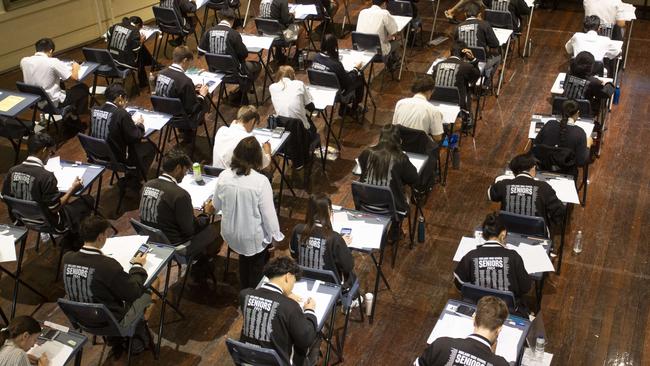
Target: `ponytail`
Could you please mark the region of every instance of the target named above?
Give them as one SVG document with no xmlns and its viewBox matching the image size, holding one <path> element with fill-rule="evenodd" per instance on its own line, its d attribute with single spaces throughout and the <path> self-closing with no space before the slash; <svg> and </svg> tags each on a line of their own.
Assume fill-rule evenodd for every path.
<svg viewBox="0 0 650 366">
<path fill-rule="evenodd" d="M 7 340 L 13 339 L 26 332 L 31 335 L 32 334 L 41 333 L 41 327 L 38 321 L 33 318 L 29 316 L 18 316 L 9 322 L 9 325 L 1 330 L 0 331 L 0 347 L 4 345 Z"/>
<path fill-rule="evenodd" d="M 10 332 L 8 328 L 2 328 L 0 331 L 0 347 L 2 347 L 5 343 L 7 340 L 11 338 L 11 336 Z"/>
<path fill-rule="evenodd" d="M 561 147 L 566 146 L 568 123 L 568 119 L 573 116 L 579 111 L 579 107 L 578 103 L 574 100 L 566 100 L 562 105 L 562 118 L 560 121 L 559 144 Z"/>
<path fill-rule="evenodd" d="M 506 228 L 498 213 L 496 212 L 487 214 L 482 225 L 482 235 L 485 240 L 489 240 L 489 239 L 494 237 L 498 237 L 502 231 L 506 230 Z"/>
</svg>

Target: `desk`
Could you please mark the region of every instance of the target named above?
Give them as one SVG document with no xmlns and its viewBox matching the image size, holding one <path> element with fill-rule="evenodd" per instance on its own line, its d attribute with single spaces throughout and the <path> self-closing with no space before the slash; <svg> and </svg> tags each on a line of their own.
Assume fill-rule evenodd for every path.
<svg viewBox="0 0 650 366">
<path fill-rule="evenodd" d="M 315 85 L 306 85 L 307 89 L 311 95 L 315 108 L 322 117 L 325 122 L 327 128 L 327 132 L 324 150 L 322 148 L 320 153 L 325 155 L 322 160 L 323 169 L 324 171 L 327 159 L 330 137 L 331 135 L 334 139 L 340 152 L 341 149 L 341 145 L 339 140 L 342 132 L 343 121 L 341 121 L 338 137 L 334 133 L 332 130 L 333 119 L 334 115 L 334 108 L 339 91 L 338 89 L 329 88 Z M 329 117 L 326 111 L 327 107 L 331 107 Z"/>
<path fill-rule="evenodd" d="M 14 319 L 18 295 L 19 285 L 23 285 L 41 297 L 46 302 L 47 297 L 20 278 L 22 270 L 22 265 L 28 232 L 27 228 L 10 225 L 0 224 L 0 236 L 2 239 L 1 245 L 9 245 L 13 241 L 14 248 L 4 248 L 3 252 L 13 250 L 15 254 L 15 244 L 19 245 L 18 255 L 16 259 L 16 269 L 14 273 L 1 266 L 0 265 L 0 270 L 14 279 L 14 285 L 11 309 L 10 315 L 10 319 Z M 7 326 L 9 322 L 3 310 L 0 307 L 0 315 L 4 321 Z"/>
<path fill-rule="evenodd" d="M 392 16 L 396 23 L 398 29 L 398 33 L 401 33 L 406 27 L 406 36 L 402 35 L 402 49 L 403 47 L 402 55 L 398 77 L 398 80 L 401 80 L 402 71 L 404 66 L 406 50 L 408 46 L 408 39 L 411 27 L 410 25 L 413 18 L 405 16 L 392 15 Z"/>
<path fill-rule="evenodd" d="M 202 185 L 197 184 L 192 173 L 185 176 L 178 185 L 189 193 L 192 201 L 192 205 L 195 210 L 201 210 L 206 201 L 212 198 L 217 183 L 218 177 L 202 174 L 202 178 L 205 183 Z"/>
<path fill-rule="evenodd" d="M 157 175 L 160 171 L 162 157 L 164 153 L 170 130 L 167 126 L 173 117 L 172 115 L 148 110 L 143 108 L 135 107 L 127 107 L 126 109 L 132 116 L 137 118 L 136 113 L 143 117 L 145 130 L 144 138 L 151 142 L 156 147 L 157 161 L 158 159 Z M 157 131 L 159 131 L 158 142 L 157 144 L 152 142 L 150 136 Z"/>
<path fill-rule="evenodd" d="M 58 182 L 58 189 L 60 193 L 65 194 L 72 184 L 72 183 L 77 176 L 82 180 L 82 188 L 77 191 L 74 195 L 78 197 L 87 191 L 90 194 L 95 181 L 99 179 L 94 211 L 97 212 L 100 198 L 102 182 L 102 175 L 106 167 L 84 163 L 78 161 L 74 161 L 61 160 L 59 156 L 50 158 L 44 168 L 49 171 L 55 174 Z"/>
<path fill-rule="evenodd" d="M 219 105 L 221 98 L 221 89 L 219 93 L 217 104 L 214 103 L 212 99 L 214 91 L 220 86 L 222 85 L 222 80 L 225 75 L 220 73 L 215 73 L 193 68 L 186 71 L 185 73 L 192 81 L 195 86 L 203 85 L 207 85 L 210 105 L 214 107 L 216 112 L 215 123 L 215 129 L 219 117 L 223 120 L 226 125 L 228 125 L 228 123 L 219 110 Z M 209 134 L 207 138 L 210 138 Z"/>
<path fill-rule="evenodd" d="M 364 74 L 369 64 L 370 68 L 367 78 L 364 78 L 364 85 L 366 93 L 364 100 L 364 112 L 363 117 L 365 120 L 365 114 L 367 110 L 367 102 L 369 97 L 373 106 L 373 122 L 376 114 L 376 104 L 372 95 L 370 86 L 372 79 L 373 67 L 374 63 L 372 61 L 377 56 L 377 52 L 365 51 L 359 51 L 348 49 L 339 49 L 339 59 L 347 72 L 352 71 L 357 63 L 363 64 L 361 70 Z"/>
<path fill-rule="evenodd" d="M 263 80 L 262 99 L 262 104 L 266 102 L 265 95 L 267 84 L 267 78 L 272 85 L 273 82 L 272 73 L 269 68 L 269 64 L 271 55 L 270 49 L 275 38 L 276 37 L 269 36 L 245 34 L 241 34 L 242 40 L 247 49 L 249 54 L 256 54 L 260 63 L 264 70 L 265 75 Z M 263 51 L 267 49 L 267 59 L 264 63 L 263 56 Z"/>
<path fill-rule="evenodd" d="M 443 124 L 447 125 L 447 133 L 445 133 L 447 142 L 447 150 L 445 160 L 444 173 L 442 173 L 442 178 L 441 184 L 446 186 L 446 180 L 448 171 L 448 167 L 451 156 L 452 150 L 450 146 L 451 139 L 454 133 L 455 122 L 457 118 L 461 111 L 460 106 L 456 104 L 446 103 L 434 101 L 429 101 L 436 109 L 442 113 L 443 117 Z M 461 134 L 459 134 L 459 141 L 455 144 L 460 145 L 460 140 Z M 442 143 L 439 145 L 442 146 Z"/>
<path fill-rule="evenodd" d="M 557 74 L 557 76 L 555 80 L 551 89 L 551 94 L 558 95 L 563 95 L 564 93 L 563 85 L 567 74 L 563 72 Z M 596 78 L 606 83 L 608 82 L 613 83 L 615 79 L 609 78 L 607 78 L 596 76 Z"/>
<path fill-rule="evenodd" d="M 476 305 L 456 300 L 449 299 L 446 304 L 438 320 L 427 341 L 428 345 L 432 343 L 437 339 L 441 337 L 464 338 L 473 333 L 473 320 L 471 317 L 455 312 L 461 304 L 476 311 Z M 531 324 L 529 320 L 510 314 L 504 324 L 499 335 L 498 340 L 496 354 L 503 357 L 512 365 L 516 364 L 521 359 L 527 334 L 530 328 Z"/>
<path fill-rule="evenodd" d="M 78 79 L 79 83 L 81 81 L 90 75 L 94 73 L 94 71 L 100 67 L 101 65 L 98 63 L 87 61 L 83 61 L 85 62 L 79 63 L 80 67 L 78 77 L 77 81 Z M 71 70 L 73 61 L 64 61 L 68 66 Z"/>
<path fill-rule="evenodd" d="M 332 226 L 335 231 L 340 232 L 342 227 L 348 227 L 352 228 L 352 243 L 349 245 L 350 249 L 370 256 L 374 264 L 376 272 L 373 294 L 374 296 L 369 322 L 373 323 L 376 306 L 378 302 L 378 297 L 380 278 L 390 291 L 389 284 L 382 271 L 385 248 L 388 236 L 388 231 L 391 225 L 391 218 L 339 207 L 341 206 L 332 206 L 333 211 Z M 378 260 L 375 255 L 376 250 L 380 252 Z M 365 234 L 371 235 L 357 235 L 360 231 Z"/>
<path fill-rule="evenodd" d="M 493 28 L 494 32 L 498 39 L 501 46 L 506 45 L 506 49 L 503 61 L 502 69 L 500 74 L 499 81 L 496 94 L 497 98 L 499 96 L 506 69 L 506 65 L 507 59 L 509 52 L 510 43 L 513 32 L 511 29 Z"/>
<path fill-rule="evenodd" d="M 62 366 L 66 365 L 74 358 L 74 366 L 81 366 L 81 362 L 83 351 L 83 347 L 88 339 L 85 335 L 69 329 L 65 332 L 60 330 L 52 340 L 39 337 L 35 345 L 27 353 L 39 357 L 44 353 L 47 354 L 50 366 Z"/>
<path fill-rule="evenodd" d="M 0 116 L 15 118 L 20 114 L 40 101 L 40 97 L 36 95 L 23 93 L 2 89 L 0 89 Z M 36 113 L 36 108 L 34 108 L 32 119 L 34 122 Z"/>
<path fill-rule="evenodd" d="M 307 33 L 308 41 L 308 45 L 306 49 L 309 51 L 319 52 L 321 50 L 317 48 L 312 37 L 313 31 L 313 21 L 318 20 L 322 21 L 326 19 L 323 14 L 320 14 L 315 4 L 288 4 L 290 14 L 292 11 L 294 14 L 295 23 L 302 23 Z M 309 49 L 310 46 L 314 48 Z"/>
<path fill-rule="evenodd" d="M 294 198 L 296 195 L 291 185 L 287 179 L 285 174 L 286 164 L 286 158 L 284 155 L 282 161 L 282 166 L 280 167 L 274 158 L 282 149 L 286 143 L 290 135 L 290 131 L 286 131 L 279 137 L 272 137 L 272 130 L 263 128 L 254 128 L 253 134 L 260 144 L 267 142 L 269 142 L 271 146 L 271 155 L 273 164 L 280 172 L 280 187 L 278 201 L 278 213 L 281 207 L 284 185 L 285 182 Z"/>
<path fill-rule="evenodd" d="M 424 166 L 429 158 L 427 155 L 408 152 L 405 152 L 409 159 L 412 165 L 416 168 L 418 175 L 420 175 Z M 352 172 L 355 175 L 361 175 L 362 173 L 361 168 L 359 164 L 358 159 L 355 159 L 356 164 Z"/>
</svg>

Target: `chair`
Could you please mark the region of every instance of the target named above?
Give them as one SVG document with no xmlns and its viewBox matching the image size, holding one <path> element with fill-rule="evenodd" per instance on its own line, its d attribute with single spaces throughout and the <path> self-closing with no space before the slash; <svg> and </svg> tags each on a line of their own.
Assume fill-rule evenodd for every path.
<svg viewBox="0 0 650 366">
<path fill-rule="evenodd" d="M 455 86 L 441 86 L 435 85 L 434 89 L 430 99 L 433 101 L 451 104 L 460 105 L 460 94 L 458 88 Z"/>
<path fill-rule="evenodd" d="M 219 87 L 218 101 L 216 107 L 218 112 L 221 100 L 221 99 L 225 92 L 227 96 L 226 87 L 227 84 L 236 85 L 240 86 L 241 95 L 240 104 L 244 104 L 246 96 L 250 89 L 254 92 L 256 103 L 256 105 L 260 105 L 255 86 L 255 81 L 253 77 L 247 74 L 245 65 L 240 65 L 238 61 L 231 55 L 225 54 L 216 54 L 206 53 L 205 56 L 209 71 L 224 74 Z"/>
<path fill-rule="evenodd" d="M 612 39 L 613 32 L 614 28 L 614 24 L 601 23 L 597 32 L 600 36 L 604 36 L 609 38 Z"/>
<path fill-rule="evenodd" d="M 173 8 L 169 8 L 157 6 L 153 6 L 152 8 L 156 22 L 156 24 L 165 38 L 163 43 L 164 45 L 163 54 L 166 54 L 166 49 L 170 34 L 171 35 L 181 37 L 185 44 L 185 37 L 192 32 L 198 45 L 199 41 L 195 30 L 191 30 L 183 27 L 183 23 Z M 156 53 L 160 52 L 160 45 L 159 47 Z M 157 54 L 153 56 L 157 59 Z"/>
<path fill-rule="evenodd" d="M 413 8 L 413 4 L 409 1 L 397 0 L 388 0 L 387 3 L 386 8 L 390 13 L 392 15 L 411 17 L 411 27 L 413 35 L 412 47 L 415 43 L 415 33 L 419 33 L 420 39 L 420 45 L 424 47 L 423 30 L 423 26 L 422 19 L 416 16 Z"/>
<path fill-rule="evenodd" d="M 205 6 L 205 10 L 202 25 L 201 35 L 202 33 L 203 35 L 208 27 L 207 19 L 208 21 L 209 11 L 212 10 L 215 18 L 215 20 L 212 25 L 219 22 L 218 11 L 223 10 L 229 8 L 229 7 L 233 9 L 238 19 L 242 18 L 240 13 L 239 6 L 235 7 L 231 7 L 228 0 L 219 0 L 215 1 L 207 1 L 204 6 Z"/>
<path fill-rule="evenodd" d="M 12 146 L 15 152 L 14 165 L 18 164 L 23 137 L 26 137 L 34 133 L 34 122 L 30 121 L 24 121 L 18 118 L 0 117 L 0 136 L 8 139 Z"/>
<path fill-rule="evenodd" d="M 577 178 L 577 163 L 575 153 L 572 149 L 565 147 L 555 146 L 543 144 L 534 144 L 532 148 L 532 153 L 538 161 L 537 165 L 540 170 L 572 175 Z"/>
<path fill-rule="evenodd" d="M 54 234 L 63 234 L 56 229 L 58 218 L 45 207 L 37 202 L 19 199 L 3 194 L 2 198 L 7 206 L 10 213 L 17 221 L 21 223 L 29 230 L 35 231 L 38 235 L 36 237 L 36 251 L 38 252 L 42 233 L 48 234 L 54 247 L 57 243 Z M 61 270 L 61 266 L 64 250 L 61 246 L 56 272 L 55 281 L 58 281 Z M 65 210 L 61 210 L 60 214 L 65 216 Z M 64 233 L 68 231 L 67 227 Z"/>
<path fill-rule="evenodd" d="M 93 72 L 93 83 L 91 91 L 91 106 L 97 102 L 95 98 L 96 94 L 98 77 L 103 77 L 108 84 L 115 79 L 119 79 L 125 81 L 129 74 L 132 76 L 134 84 L 138 86 L 138 81 L 136 75 L 137 71 L 129 68 L 120 68 L 115 62 L 110 52 L 106 49 L 84 47 L 82 51 L 86 60 L 90 62 L 98 63 L 100 66 Z"/>
<path fill-rule="evenodd" d="M 276 50 L 276 55 L 283 54 L 283 49 L 287 49 L 287 58 L 290 55 L 291 47 L 296 47 L 294 52 L 297 52 L 296 40 L 287 41 L 284 37 L 284 32 L 283 34 L 284 27 L 276 19 L 266 19 L 258 17 L 259 18 L 255 18 L 255 26 L 259 35 L 273 36 L 275 38 L 271 45 L 271 48 Z M 271 53 L 269 49 L 266 65 L 269 64 Z"/>
<path fill-rule="evenodd" d="M 186 113 L 183 104 L 179 98 L 161 97 L 163 96 L 152 95 L 150 99 L 153 107 L 154 111 L 169 114 L 174 116 L 170 121 L 169 126 L 173 131 L 177 143 L 179 143 L 176 129 L 188 129 L 193 130 L 194 136 L 191 149 L 190 157 L 193 157 L 196 144 L 196 139 L 199 125 L 199 123 L 203 125 L 210 148 L 212 148 L 212 142 L 204 116 L 205 115 L 201 112 L 198 117 L 198 121 L 192 121 L 191 117 Z M 164 137 L 165 141 L 169 138 L 169 131 L 166 137 Z M 162 147 L 160 151 L 165 151 Z"/>
<path fill-rule="evenodd" d="M 411 228 L 411 221 L 410 212 L 399 212 L 396 208 L 393 194 L 389 187 L 369 184 L 356 181 L 351 182 L 351 189 L 356 211 L 357 210 L 390 217 L 392 222 L 398 224 L 394 229 L 398 235 L 395 241 L 393 250 L 392 267 L 394 268 L 400 239 L 401 225 L 405 216 L 408 220 L 408 227 Z M 411 231 L 409 229 L 410 241 L 410 247 L 413 248 L 413 239 Z"/>
<path fill-rule="evenodd" d="M 491 6 L 491 10 L 500 11 L 504 12 L 509 11 L 510 0 L 492 0 Z"/>
<path fill-rule="evenodd" d="M 584 99 L 585 94 L 589 85 L 589 81 L 572 75 L 567 75 L 564 81 L 563 88 L 563 92 L 562 96 L 567 98 L 574 99 Z"/>
<path fill-rule="evenodd" d="M 503 300 L 506 304 L 510 312 L 514 313 L 518 312 L 518 306 L 514 294 L 510 291 L 504 291 L 482 287 L 468 283 L 464 283 L 461 289 L 461 294 L 463 301 L 469 302 L 475 304 L 483 297 L 488 296 L 494 296 Z"/>
<path fill-rule="evenodd" d="M 512 34 L 512 38 L 517 40 L 517 44 L 518 50 L 521 54 L 520 33 L 517 32 L 514 25 L 515 25 L 514 18 L 511 12 L 507 10 L 507 4 L 505 11 L 499 10 L 485 9 L 485 19 L 492 27 L 515 30 Z"/>
<path fill-rule="evenodd" d="M 580 116 L 587 118 L 593 118 L 593 114 L 590 101 L 586 99 L 574 99 L 578 104 L 580 112 Z M 575 98 L 568 98 L 560 96 L 553 96 L 552 103 L 552 115 L 562 115 L 563 111 L 563 105 L 565 101 L 570 100 Z"/>
<path fill-rule="evenodd" d="M 77 136 L 82 147 L 86 154 L 88 162 L 93 164 L 100 165 L 104 167 L 112 172 L 110 184 L 112 185 L 115 177 L 119 180 L 119 173 L 123 173 L 125 175 L 128 173 L 138 173 L 144 181 L 147 177 L 137 167 L 128 165 L 119 161 L 106 141 L 102 139 L 97 138 L 81 133 L 80 132 Z M 118 214 L 120 210 L 122 202 L 126 192 L 126 187 L 118 183 L 119 195 L 118 204 L 116 210 L 116 214 Z"/>
<path fill-rule="evenodd" d="M 544 218 L 540 217 L 517 214 L 505 211 L 500 211 L 499 216 L 506 228 L 508 232 L 537 237 L 546 238 L 550 237 Z"/>
<path fill-rule="evenodd" d="M 212 176 L 217 177 L 225 170 L 223 169 L 212 166 L 206 165 L 203 166 L 204 172 L 207 176 L 208 175 Z"/>
<path fill-rule="evenodd" d="M 438 144 L 425 132 L 421 130 L 409 128 L 398 124 L 401 141 L 401 147 L 404 152 L 427 155 L 429 158 L 425 166 L 422 167 L 421 178 L 417 186 L 412 191 L 414 197 L 424 195 L 428 195 L 436 181 L 435 182 L 436 169 L 439 180 L 441 177 L 441 164 Z"/>
<path fill-rule="evenodd" d="M 86 303 L 73 301 L 62 298 L 58 298 L 57 302 L 59 306 L 71 323 L 74 329 L 84 331 L 96 336 L 101 336 L 105 339 L 100 358 L 99 364 L 101 364 L 106 344 L 106 337 L 128 337 L 127 364 L 130 364 L 131 358 L 131 349 L 132 343 L 138 324 L 143 321 L 144 312 L 137 314 L 137 318 L 130 324 L 122 325 L 108 309 L 104 303 Z"/>
<path fill-rule="evenodd" d="M 42 87 L 34 85 L 27 84 L 23 82 L 17 81 L 16 84 L 18 91 L 25 93 L 33 94 L 38 96 L 41 98 L 39 102 L 32 107 L 35 109 L 34 116 L 36 115 L 36 111 L 40 110 L 43 113 L 47 114 L 46 127 L 49 131 L 50 123 L 54 124 L 55 129 L 58 131 L 58 127 L 56 123 L 55 115 L 64 116 L 70 107 L 68 106 L 60 107 L 54 103 Z M 35 121 L 31 122 L 35 124 Z"/>
<path fill-rule="evenodd" d="M 233 361 L 236 366 L 252 365 L 267 366 L 287 366 L 281 359 L 274 349 L 265 348 L 255 345 L 244 343 L 227 338 L 226 343 L 229 352 Z"/>
</svg>

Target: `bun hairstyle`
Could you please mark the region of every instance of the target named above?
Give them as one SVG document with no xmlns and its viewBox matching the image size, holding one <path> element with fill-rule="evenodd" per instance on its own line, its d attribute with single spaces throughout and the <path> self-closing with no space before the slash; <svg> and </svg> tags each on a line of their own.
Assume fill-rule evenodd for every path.
<svg viewBox="0 0 650 366">
<path fill-rule="evenodd" d="M 6 328 L 2 328 L 0 331 L 0 348 L 8 340 L 13 339 L 17 337 L 26 332 L 31 335 L 41 332 L 41 327 L 38 321 L 33 318 L 29 316 L 19 316 L 11 320 Z"/>
<path fill-rule="evenodd" d="M 484 220 L 482 227 L 482 235 L 485 240 L 488 240 L 492 238 L 499 237 L 500 233 L 506 230 L 506 228 L 499 216 L 498 212 L 494 212 L 487 215 Z"/>
</svg>

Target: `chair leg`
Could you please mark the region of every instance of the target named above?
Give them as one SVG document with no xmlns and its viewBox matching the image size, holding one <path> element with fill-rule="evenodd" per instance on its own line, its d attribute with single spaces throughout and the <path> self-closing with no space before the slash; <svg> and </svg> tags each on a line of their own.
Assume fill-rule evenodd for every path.
<svg viewBox="0 0 650 366">
<path fill-rule="evenodd" d="M 126 187 L 123 188 L 123 187 L 118 184 L 119 196 L 118 203 L 115 214 L 118 215 L 120 211 L 122 203 L 126 193 Z"/>
<path fill-rule="evenodd" d="M 183 279 L 181 287 L 176 303 L 176 307 L 180 307 L 180 304 L 184 290 L 186 286 L 187 279 L 189 276 L 191 272 L 192 262 L 193 262 L 193 258 L 192 258 L 188 260 L 188 263 L 187 270 Z"/>
<path fill-rule="evenodd" d="M 103 358 L 107 344 L 105 341 L 103 343 L 102 350 L 100 354 L 100 356 L 99 361 L 97 365 L 100 366 L 102 363 Z M 96 337 L 94 337 L 93 344 L 95 344 Z"/>
<path fill-rule="evenodd" d="M 129 337 L 127 353 L 127 366 L 130 365 L 131 359 L 131 353 L 133 337 Z"/>
<path fill-rule="evenodd" d="M 35 248 L 36 253 L 39 253 L 40 242 L 41 240 L 40 236 L 40 232 L 36 232 L 37 236 L 37 238 Z"/>
</svg>

